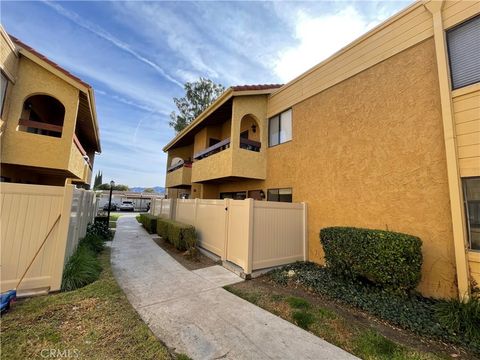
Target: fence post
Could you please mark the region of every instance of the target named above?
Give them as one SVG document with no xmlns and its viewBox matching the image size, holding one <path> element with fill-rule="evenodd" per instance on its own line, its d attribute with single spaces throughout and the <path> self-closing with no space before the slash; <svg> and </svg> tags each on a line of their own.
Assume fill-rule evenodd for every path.
<svg viewBox="0 0 480 360">
<path fill-rule="evenodd" d="M 309 259 L 309 254 L 308 233 L 308 223 L 307 204 L 304 202 L 302 202 L 303 210 L 303 255 L 304 261 L 308 261 Z"/>
<path fill-rule="evenodd" d="M 229 230 L 229 215 L 230 199 L 226 198 L 225 200 L 224 198 L 225 217 L 225 221 L 224 240 L 224 246 L 222 255 L 221 260 L 224 261 L 227 259 L 228 236 Z"/>
<path fill-rule="evenodd" d="M 194 223 L 193 225 L 196 229 L 197 227 L 197 219 L 198 203 L 198 198 L 195 198 L 194 201 L 194 208 L 193 223 Z"/>
<path fill-rule="evenodd" d="M 248 229 L 247 254 L 247 259 L 245 273 L 248 275 L 252 273 L 253 269 L 253 238 L 254 234 L 253 230 L 254 216 L 254 200 L 251 198 L 247 199 L 248 203 L 248 225 L 247 223 Z"/>
<path fill-rule="evenodd" d="M 172 220 L 176 220 L 176 212 L 177 200 L 176 198 L 172 198 L 170 201 L 170 208 L 169 219 Z"/>
<path fill-rule="evenodd" d="M 52 275 L 51 290 L 54 291 L 59 290 L 61 286 L 64 264 L 67 259 L 65 255 L 67 248 L 70 217 L 73 195 L 74 186 L 69 184 L 65 184 L 62 207 L 61 206 L 60 212 L 61 216 L 58 227 L 56 250 L 55 252 L 54 263 L 52 267 Z"/>
</svg>

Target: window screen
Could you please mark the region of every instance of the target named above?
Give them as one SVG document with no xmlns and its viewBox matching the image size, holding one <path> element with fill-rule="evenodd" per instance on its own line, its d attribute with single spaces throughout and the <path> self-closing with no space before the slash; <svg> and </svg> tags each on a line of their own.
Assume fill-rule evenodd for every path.
<svg viewBox="0 0 480 360">
<path fill-rule="evenodd" d="M 270 147 L 292 140 L 292 111 L 293 110 L 289 109 L 274 117 L 270 118 L 269 123 L 269 145 Z"/>
<path fill-rule="evenodd" d="M 461 24 L 452 29 L 447 31 L 447 40 L 449 56 L 451 76 L 452 80 L 452 88 L 455 89 L 479 82 L 480 82 L 480 15 Z"/>
<path fill-rule="evenodd" d="M 282 189 L 269 189 L 267 193 L 267 199 L 268 201 L 287 202 L 292 202 L 292 189 L 290 188 L 284 188 Z"/>
</svg>

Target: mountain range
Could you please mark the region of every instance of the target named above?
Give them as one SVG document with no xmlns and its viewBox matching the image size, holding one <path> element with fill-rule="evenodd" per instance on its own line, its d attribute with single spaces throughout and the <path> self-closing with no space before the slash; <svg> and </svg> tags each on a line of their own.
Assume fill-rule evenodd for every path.
<svg viewBox="0 0 480 360">
<path fill-rule="evenodd" d="M 129 189 L 131 190 L 130 191 L 139 193 L 144 192 L 145 189 L 150 187 L 133 187 Z M 164 187 L 156 186 L 155 187 L 151 187 L 155 190 L 156 193 L 165 193 L 165 189 Z"/>
</svg>

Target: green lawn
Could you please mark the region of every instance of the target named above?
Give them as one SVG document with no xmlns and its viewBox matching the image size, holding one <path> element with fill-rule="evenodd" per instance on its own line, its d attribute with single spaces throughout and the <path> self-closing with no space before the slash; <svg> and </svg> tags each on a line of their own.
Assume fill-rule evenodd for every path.
<svg viewBox="0 0 480 360">
<path fill-rule="evenodd" d="M 1 359 L 10 359 L 43 358 L 51 348 L 59 354 L 68 350 L 72 356 L 82 359 L 171 359 L 175 358 L 147 327 L 129 303 L 113 276 L 110 265 L 110 252 L 107 248 L 99 256 L 103 269 L 100 279 L 78 290 L 22 300 L 15 303 L 11 311 L 3 316 L 0 335 L 2 347 Z"/>
</svg>

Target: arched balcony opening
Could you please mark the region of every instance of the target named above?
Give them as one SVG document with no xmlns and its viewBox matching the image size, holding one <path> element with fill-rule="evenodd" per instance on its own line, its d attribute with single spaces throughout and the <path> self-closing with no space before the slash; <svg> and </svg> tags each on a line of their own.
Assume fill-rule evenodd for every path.
<svg viewBox="0 0 480 360">
<path fill-rule="evenodd" d="M 22 112 L 19 121 L 19 125 L 18 130 L 40 135 L 56 137 L 60 138 L 62 134 L 65 112 L 65 108 L 62 103 L 53 97 L 48 95 L 34 95 L 27 98 L 23 104 Z"/>
<path fill-rule="evenodd" d="M 255 118 L 251 115 L 245 115 L 242 119 L 240 125 L 240 148 L 243 149 L 259 152 L 261 147 L 260 138 L 261 140 L 260 128 L 258 123 Z"/>
</svg>

